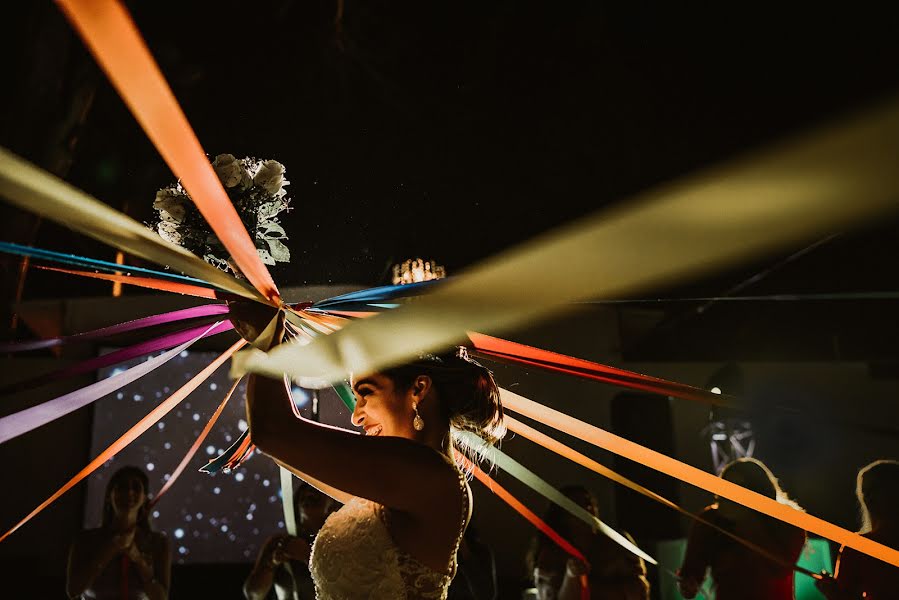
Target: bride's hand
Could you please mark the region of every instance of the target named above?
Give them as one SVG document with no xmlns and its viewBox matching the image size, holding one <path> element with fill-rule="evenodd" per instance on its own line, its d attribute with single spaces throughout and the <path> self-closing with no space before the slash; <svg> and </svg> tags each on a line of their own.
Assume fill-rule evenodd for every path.
<svg viewBox="0 0 899 600">
<path fill-rule="evenodd" d="M 240 336 L 248 342 L 263 350 L 267 350 L 281 342 L 284 336 L 284 326 L 285 312 L 277 308 L 257 302 L 245 300 L 228 301 L 229 318 Z M 264 340 L 260 338 L 273 319 L 277 319 L 274 332 L 270 338 L 266 335 Z"/>
</svg>

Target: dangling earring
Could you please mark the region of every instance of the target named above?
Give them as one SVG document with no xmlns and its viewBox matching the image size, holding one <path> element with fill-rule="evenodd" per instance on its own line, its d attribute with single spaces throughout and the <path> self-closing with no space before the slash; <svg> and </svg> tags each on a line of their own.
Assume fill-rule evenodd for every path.
<svg viewBox="0 0 899 600">
<path fill-rule="evenodd" d="M 413 421 L 413 428 L 417 431 L 422 431 L 424 427 L 424 422 L 419 413 L 417 409 L 417 403 L 413 403 L 413 410 L 415 414 Z"/>
</svg>

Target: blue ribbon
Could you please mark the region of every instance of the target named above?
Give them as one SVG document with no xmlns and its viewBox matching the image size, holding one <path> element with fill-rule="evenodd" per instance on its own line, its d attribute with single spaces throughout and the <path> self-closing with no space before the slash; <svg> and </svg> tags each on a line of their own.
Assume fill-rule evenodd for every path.
<svg viewBox="0 0 899 600">
<path fill-rule="evenodd" d="M 38 248 L 0 241 L 0 252 L 16 255 L 25 256 L 67 264 L 95 269 L 112 273 L 118 273 L 140 274 L 210 288 L 217 288 L 213 284 L 188 276 L 145 268 L 119 264 L 107 261 L 52 251 Z"/>
</svg>

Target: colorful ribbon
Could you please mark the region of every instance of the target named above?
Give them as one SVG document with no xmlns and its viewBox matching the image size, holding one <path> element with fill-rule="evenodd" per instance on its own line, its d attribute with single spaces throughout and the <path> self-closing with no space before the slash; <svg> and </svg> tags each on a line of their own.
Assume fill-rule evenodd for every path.
<svg viewBox="0 0 899 600">
<path fill-rule="evenodd" d="M 39 248 L 0 241 L 0 252 L 46 260 L 83 267 L 91 268 L 116 274 L 128 274 L 137 273 L 151 276 L 158 279 L 166 279 L 201 287 L 214 287 L 210 284 L 198 279 L 169 272 L 127 265 L 85 257 L 57 252 Z"/>
<path fill-rule="evenodd" d="M 470 432 L 460 431 L 455 434 L 463 443 L 469 446 L 486 460 L 498 466 L 510 475 L 585 523 L 592 529 L 596 529 L 630 552 L 652 564 L 658 564 L 655 559 L 643 551 L 628 539 L 606 524 L 594 515 L 563 494 L 544 480 L 518 462 L 498 449 L 488 444 L 481 438 Z"/>
<path fill-rule="evenodd" d="M 358 306 L 376 303 L 384 303 L 403 298 L 420 295 L 445 280 L 432 280 L 428 281 L 401 285 L 383 286 L 356 291 L 319 301 L 313 304 L 312 308 L 330 311 L 332 309 L 343 309 L 349 306 Z"/>
<path fill-rule="evenodd" d="M 144 277 L 136 277 L 128 275 L 105 274 L 86 271 L 80 271 L 40 265 L 33 265 L 38 269 L 69 274 L 84 277 L 120 283 L 162 291 L 210 299 L 219 299 L 214 289 L 177 282 Z"/>
<path fill-rule="evenodd" d="M 892 549 L 804 512 L 800 511 L 662 454 L 501 388 L 502 403 L 505 409 L 521 414 L 567 434 L 722 497 L 804 530 L 832 540 L 899 567 L 899 550 Z"/>
<path fill-rule="evenodd" d="M 589 562 L 583 554 L 569 542 L 563 538 L 537 515 L 475 465 L 457 451 L 455 455 L 458 462 L 471 473 L 486 487 L 522 516 L 535 527 L 566 552 L 589 567 Z M 589 600 L 590 596 L 588 579 L 586 575 L 580 577 L 582 600 Z"/>
<path fill-rule="evenodd" d="M 280 305 L 279 293 L 270 275 L 186 118 L 129 14 L 122 4 L 115 0 L 57 0 L 63 11 L 157 149 L 175 174 L 244 275 L 269 302 L 275 305 Z"/>
<path fill-rule="evenodd" d="M 237 467 L 247 459 L 255 447 L 252 442 L 249 436 L 249 429 L 243 431 L 225 452 L 215 458 L 199 469 L 202 472 L 213 474 L 223 470 L 227 471 Z"/>
<path fill-rule="evenodd" d="M 223 411 L 239 384 L 241 380 L 236 379 L 229 390 L 188 451 L 150 504 L 151 507 L 155 506 L 163 495 L 170 489 L 196 454 L 199 449 Z"/>
<path fill-rule="evenodd" d="M 762 556 L 780 565 L 808 575 L 814 578 L 821 578 L 821 575 L 799 566 L 786 563 L 765 549 L 749 541 L 744 539 L 725 529 L 690 512 L 664 497 L 646 488 L 591 459 L 543 433 L 519 421 L 508 415 L 504 415 L 504 423 L 508 429 L 537 444 L 592 471 L 680 513 L 690 519 L 701 523 L 727 536 Z"/>
<path fill-rule="evenodd" d="M 158 368 L 207 335 L 219 324 L 217 323 L 201 332 L 177 347 L 158 357 L 146 361 L 123 372 L 80 389 L 12 414 L 0 418 L 0 444 L 55 420 L 121 388 Z"/>
<path fill-rule="evenodd" d="M 31 512 L 0 537 L 0 543 L 4 540 L 77 484 L 88 476 L 136 439 L 148 429 L 152 427 L 162 418 L 205 381 L 239 349 L 246 343 L 242 338 L 213 361 L 183 386 L 156 407 L 123 435 L 102 452 L 77 474 Z"/>
<path fill-rule="evenodd" d="M 18 207 L 56 222 L 63 226 L 87 235 L 130 254 L 179 271 L 234 294 L 254 300 L 266 301 L 260 293 L 245 283 L 203 261 L 183 248 L 167 241 L 140 223 L 0 147 L 0 194 Z"/>
<path fill-rule="evenodd" d="M 353 322 L 332 335 L 319 337 L 307 346 L 277 347 L 268 354 L 253 353 L 235 357 L 234 373 L 251 372 L 339 380 L 349 372 L 371 372 L 459 342 L 467 331 L 496 332 L 536 321 L 570 309 L 573 302 L 628 295 L 649 287 L 697 275 L 764 254 L 832 229 L 849 226 L 898 210 L 899 173 L 894 160 L 899 153 L 899 103 L 893 103 L 866 115 L 779 146 L 773 150 L 650 191 L 637 198 L 497 256 L 440 285 L 417 300 L 372 318 Z"/>
<path fill-rule="evenodd" d="M 575 375 L 631 388 L 719 406 L 734 406 L 734 398 L 723 394 L 715 394 L 707 390 L 577 358 L 474 332 L 467 333 L 476 350 L 492 357 Z"/>
<path fill-rule="evenodd" d="M 0 353 L 10 353 L 51 348 L 70 343 L 89 342 L 168 323 L 204 317 L 219 315 L 228 313 L 228 307 L 224 304 L 208 304 L 146 317 L 78 334 L 36 340 L 16 342 L 0 342 Z"/>
<path fill-rule="evenodd" d="M 166 350 L 192 339 L 196 336 L 206 337 L 232 330 L 234 325 L 229 321 L 220 321 L 210 328 L 206 324 L 171 333 L 99 356 L 88 359 L 50 373 L 12 384 L 0 387 L 0 394 L 6 394 L 38 386 L 48 382 L 89 372 L 102 368 L 110 366 L 157 351 Z"/>
</svg>

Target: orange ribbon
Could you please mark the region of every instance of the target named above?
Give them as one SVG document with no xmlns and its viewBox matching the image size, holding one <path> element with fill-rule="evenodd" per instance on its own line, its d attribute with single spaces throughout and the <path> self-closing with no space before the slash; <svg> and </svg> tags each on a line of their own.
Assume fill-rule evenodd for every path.
<svg viewBox="0 0 899 600">
<path fill-rule="evenodd" d="M 126 284 L 163 291 L 211 299 L 218 299 L 214 290 L 203 287 L 171 281 L 146 277 L 138 277 L 127 275 L 106 274 L 87 271 L 74 270 L 38 265 L 33 266 L 38 269 L 57 272 Z"/>
<path fill-rule="evenodd" d="M 259 257 L 255 246 L 210 163 L 190 125 L 128 12 L 118 0 L 56 0 L 148 136 L 186 190 L 244 275 L 272 305 L 280 305 L 279 292 L 269 272 Z"/>
<path fill-rule="evenodd" d="M 506 390 L 502 390 L 502 401 L 505 408 L 533 419 L 562 432 L 661 472 L 714 494 L 733 501 L 771 517 L 845 545 L 895 566 L 899 566 L 899 551 L 878 543 L 801 511 L 780 503 L 775 500 L 752 491 L 601 429 Z"/>
<path fill-rule="evenodd" d="M 821 575 L 799 566 L 787 563 L 760 546 L 742 538 L 723 528 L 686 510 L 668 499 L 620 475 L 612 470 L 541 432 L 508 415 L 504 415 L 504 423 L 508 429 L 527 439 L 607 478 L 613 481 L 662 504 L 693 520 L 701 523 L 725 535 L 777 564 L 805 574 L 817 579 L 822 579 Z"/>
<path fill-rule="evenodd" d="M 169 478 L 150 504 L 151 507 L 155 505 L 163 495 L 167 492 L 182 473 L 191 460 L 193 458 L 226 406 L 240 382 L 242 380 L 237 378 L 234 383 L 193 444 Z"/>
</svg>

